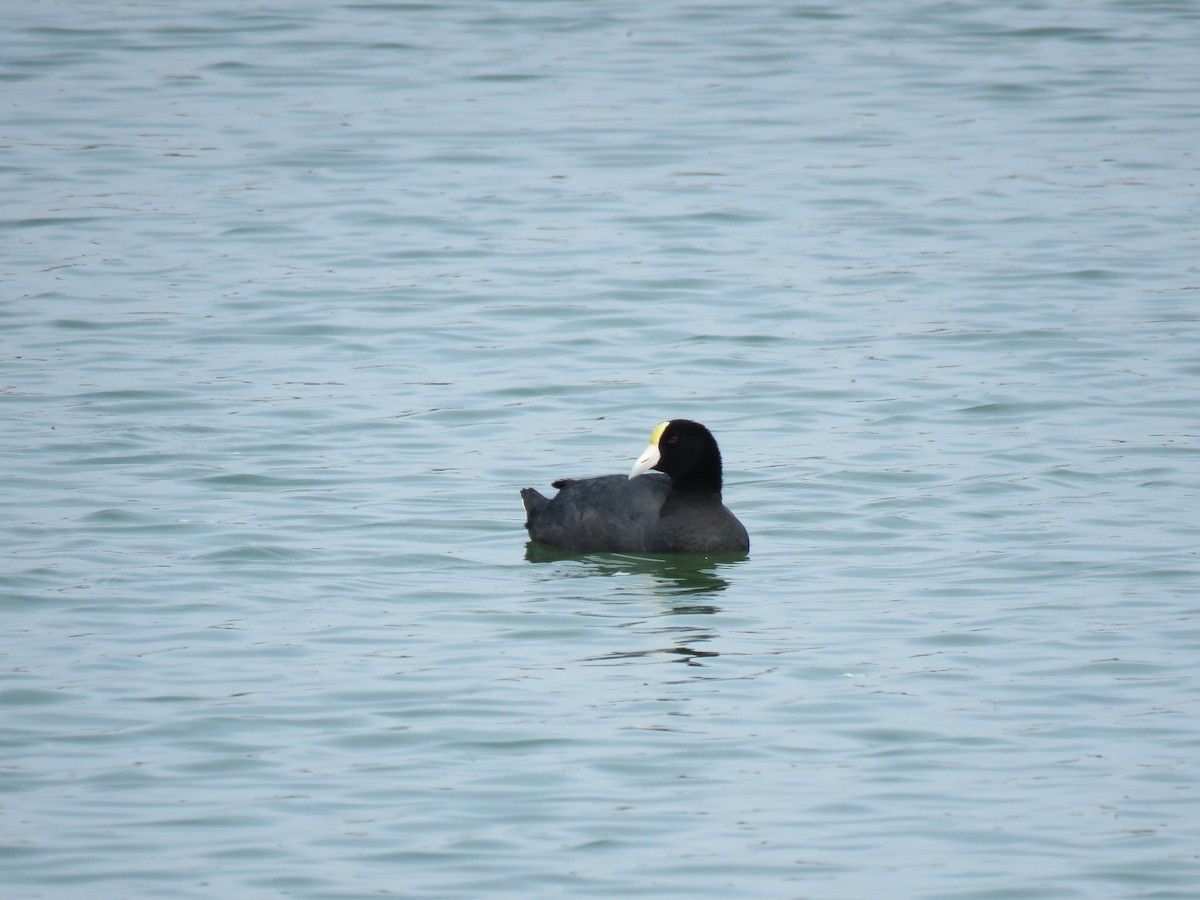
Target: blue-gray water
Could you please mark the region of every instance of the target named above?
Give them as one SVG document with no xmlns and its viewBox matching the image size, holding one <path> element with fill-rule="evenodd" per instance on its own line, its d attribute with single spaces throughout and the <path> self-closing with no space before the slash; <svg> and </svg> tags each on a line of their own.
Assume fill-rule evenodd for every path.
<svg viewBox="0 0 1200 900">
<path fill-rule="evenodd" d="M 101 4 L 9 3 L 0 60 L 1 622 L 0 893 L 7 898 L 261 897 L 1196 897 L 1200 876 L 1200 13 L 1195 2 L 744 4 L 586 2 Z M 753 536 L 747 560 L 527 557 L 518 488 L 627 469 L 660 419 L 695 417 L 716 431 L 726 458 L 726 498 Z"/>
</svg>

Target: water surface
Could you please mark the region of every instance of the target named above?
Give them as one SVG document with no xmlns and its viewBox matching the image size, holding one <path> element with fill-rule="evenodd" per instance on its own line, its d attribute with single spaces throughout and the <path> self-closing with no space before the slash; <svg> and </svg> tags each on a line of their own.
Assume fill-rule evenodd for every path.
<svg viewBox="0 0 1200 900">
<path fill-rule="evenodd" d="M 0 118 L 0 401 L 3 417 L 0 841 L 8 897 L 400 896 L 1193 897 L 1199 876 L 1197 657 L 1200 646 L 1200 343 L 1197 176 L 1200 17 L 1192 3 L 739 5 L 525 2 L 242 6 L 218 0 L 189 6 L 42 4 L 10 12 L 0 76 L 8 91 Z M 525 546 L 519 488 L 626 469 L 662 418 L 703 420 L 722 442 L 728 502 L 752 532 L 748 559 L 574 557 Z"/>
</svg>

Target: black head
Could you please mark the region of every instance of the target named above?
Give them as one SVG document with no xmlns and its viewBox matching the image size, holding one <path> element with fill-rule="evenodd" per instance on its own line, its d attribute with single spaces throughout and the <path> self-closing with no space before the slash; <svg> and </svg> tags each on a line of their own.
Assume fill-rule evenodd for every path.
<svg viewBox="0 0 1200 900">
<path fill-rule="evenodd" d="M 652 433 L 650 446 L 639 461 L 639 465 L 662 472 L 671 477 L 674 490 L 700 492 L 706 491 L 720 493 L 722 485 L 722 463 L 717 443 L 706 427 L 692 420 L 676 419 L 660 424 Z"/>
</svg>

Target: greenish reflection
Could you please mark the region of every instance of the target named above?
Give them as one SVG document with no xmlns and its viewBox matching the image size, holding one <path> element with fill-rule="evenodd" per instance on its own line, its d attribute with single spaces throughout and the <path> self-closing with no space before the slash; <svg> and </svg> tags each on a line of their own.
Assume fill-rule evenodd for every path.
<svg viewBox="0 0 1200 900">
<path fill-rule="evenodd" d="M 581 554 L 537 542 L 531 541 L 526 543 L 526 560 L 535 563 L 573 561 L 576 565 L 563 573 L 566 577 L 589 576 L 635 575 L 644 577 L 650 585 L 671 596 L 719 593 L 730 585 L 725 573 L 748 560 L 747 553 L 707 554 L 671 554 L 653 555 L 609 553 Z M 716 611 L 716 607 L 686 606 L 671 609 L 671 613 L 690 614 Z"/>
<path fill-rule="evenodd" d="M 581 554 L 532 541 L 526 544 L 526 559 L 534 564 L 558 563 L 550 578 L 618 577 L 619 586 L 601 601 L 618 607 L 631 602 L 643 603 L 648 597 L 658 602 L 659 611 L 630 631 L 649 639 L 650 645 L 589 658 L 588 662 L 599 664 L 635 664 L 655 659 L 692 666 L 702 666 L 706 660 L 720 655 L 718 651 L 707 648 L 718 636 L 709 628 L 702 628 L 682 617 L 715 614 L 721 609 L 710 600 L 730 586 L 731 571 L 748 560 L 748 554 L 634 554 L 612 553 Z M 675 620 L 671 625 L 664 621 L 668 616 Z"/>
</svg>

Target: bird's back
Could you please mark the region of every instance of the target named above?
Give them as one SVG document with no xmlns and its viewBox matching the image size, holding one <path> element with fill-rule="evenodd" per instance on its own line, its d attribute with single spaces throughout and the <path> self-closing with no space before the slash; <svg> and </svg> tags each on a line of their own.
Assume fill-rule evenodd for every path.
<svg viewBox="0 0 1200 900">
<path fill-rule="evenodd" d="M 580 552 L 654 552 L 660 510 L 670 490 L 669 479 L 656 475 L 646 475 L 631 479 L 623 475 L 609 475 L 577 480 L 568 479 L 554 482 L 559 491 L 554 498 L 546 498 L 531 487 L 520 491 L 527 513 L 526 525 L 533 540 Z"/>
</svg>

